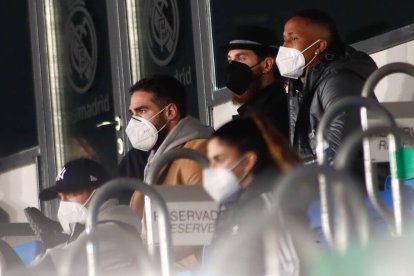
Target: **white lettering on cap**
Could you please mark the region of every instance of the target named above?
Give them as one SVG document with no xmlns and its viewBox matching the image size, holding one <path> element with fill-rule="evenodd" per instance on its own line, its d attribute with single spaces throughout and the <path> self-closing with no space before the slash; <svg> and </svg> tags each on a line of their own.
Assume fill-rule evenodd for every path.
<svg viewBox="0 0 414 276">
<path fill-rule="evenodd" d="M 66 170 L 65 166 L 58 174 L 56 178 L 56 181 L 62 180 L 64 179 L 64 175 L 66 171 Z"/>
<path fill-rule="evenodd" d="M 90 181 L 97 181 L 98 179 L 94 176 L 90 175 Z"/>
</svg>

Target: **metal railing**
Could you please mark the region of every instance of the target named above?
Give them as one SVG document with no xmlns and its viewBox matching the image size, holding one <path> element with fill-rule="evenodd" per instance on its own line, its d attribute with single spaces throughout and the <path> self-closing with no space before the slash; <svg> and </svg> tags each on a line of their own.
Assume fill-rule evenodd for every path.
<svg viewBox="0 0 414 276">
<path fill-rule="evenodd" d="M 350 227 L 355 227 L 355 232 L 361 244 L 365 244 L 368 242 L 369 232 L 368 216 L 365 208 L 363 195 L 358 188 L 358 180 L 354 178 L 346 172 L 339 171 L 327 165 L 311 165 L 300 167 L 280 180 L 275 191 L 275 201 L 277 205 L 276 209 L 285 222 L 296 221 L 300 218 L 300 213 L 304 214 L 311 203 L 319 198 L 321 186 L 318 185 L 318 179 L 320 175 L 324 175 L 326 179 L 326 187 L 327 203 L 321 202 L 321 221 L 325 221 L 330 225 L 329 229 L 323 229 L 328 243 L 334 248 L 343 253 L 348 247 L 350 239 Z M 334 206 L 338 212 L 334 214 Z M 322 208 L 323 203 L 328 205 Z M 300 223 L 302 226 L 307 222 Z"/>
<path fill-rule="evenodd" d="M 316 152 L 318 164 L 322 165 L 326 162 L 325 158 L 324 149 L 326 141 L 325 136 L 328 130 L 330 125 L 335 118 L 351 109 L 361 108 L 364 107 L 369 109 L 375 112 L 382 120 L 386 125 L 391 126 L 396 126 L 396 123 L 393 117 L 389 111 L 375 100 L 367 98 L 356 97 L 349 97 L 343 99 L 333 106 L 329 108 L 322 118 L 318 127 L 316 136 L 317 142 Z"/>
<path fill-rule="evenodd" d="M 399 129 L 394 127 L 373 127 L 363 132 L 357 131 L 348 136 L 348 137 L 344 142 L 334 158 L 334 167 L 338 170 L 349 171 L 353 160 L 354 160 L 356 152 L 362 141 L 379 134 L 388 134 L 389 138 L 398 137 L 403 139 L 410 144 L 414 146 L 414 137 Z M 377 211 L 388 223 L 394 227 L 396 236 L 402 236 L 404 227 L 403 212 L 403 205 L 401 193 L 401 185 L 396 185 L 392 186 L 393 211 L 388 208 L 385 203 L 381 200 L 378 188 L 378 186 L 367 182 L 367 188 L 368 196 L 374 207 Z M 394 154 L 397 148 L 393 138 L 389 142 L 390 162 L 396 163 Z M 365 160 L 365 162 L 370 162 L 370 160 Z"/>
<path fill-rule="evenodd" d="M 99 255 L 97 251 L 97 246 L 98 240 L 94 238 L 93 234 L 97 229 L 99 208 L 106 199 L 111 196 L 120 191 L 127 190 L 138 190 L 143 193 L 151 199 L 156 207 L 159 222 L 158 227 L 160 238 L 161 274 L 167 276 L 172 275 L 172 265 L 173 255 L 172 248 L 171 227 L 169 217 L 168 209 L 164 201 L 158 193 L 150 186 L 139 180 L 130 178 L 118 178 L 108 182 L 97 191 L 90 204 L 86 225 L 86 233 L 90 238 L 87 243 L 88 270 L 89 276 L 94 276 L 99 275 L 98 271 Z"/>
<path fill-rule="evenodd" d="M 326 142 L 325 137 L 330 125 L 335 118 L 351 109 L 361 108 L 364 107 L 376 112 L 380 117 L 384 123 L 390 126 L 396 126 L 395 121 L 389 111 L 379 104 L 379 103 L 372 99 L 357 97 L 349 97 L 343 99 L 329 109 L 327 111 L 322 118 L 318 127 L 316 138 L 317 138 L 317 148 L 316 146 L 317 160 L 319 165 L 324 165 L 326 162 L 325 153 L 324 151 Z M 321 205 L 321 211 L 323 215 L 321 220 L 322 222 L 322 229 L 330 242 L 332 239 L 332 234 L 334 226 L 333 221 L 328 219 L 331 215 L 329 210 L 332 210 L 331 201 L 328 197 L 329 188 L 326 184 L 325 175 L 321 174 L 318 176 Z M 376 185 L 371 173 L 370 177 L 366 177 L 366 181 L 370 182 L 370 186 Z M 366 172 L 367 171 L 371 171 L 372 167 L 370 162 L 364 162 Z M 369 157 L 369 152 L 367 148 L 364 152 L 364 157 Z"/>
<path fill-rule="evenodd" d="M 414 66 L 407 63 L 398 62 L 385 65 L 373 72 L 366 81 L 362 90 L 362 97 L 369 97 L 374 95 L 374 90 L 378 83 L 384 78 L 392 74 L 399 73 L 403 73 L 414 77 Z M 400 198 L 401 188 L 403 184 L 401 179 L 391 178 L 391 189 L 393 197 L 393 202 L 399 202 Z M 368 127 L 367 112 L 365 108 L 362 108 L 360 114 L 362 127 L 365 131 Z M 365 160 L 364 164 L 370 166 L 369 156 L 365 156 L 365 153 L 369 153 L 369 140 L 364 138 L 362 142 L 364 150 L 364 155 Z M 390 142 L 389 143 L 393 144 L 397 148 L 401 148 L 401 141 L 396 137 L 391 134 L 389 137 Z M 397 212 L 399 212 L 399 208 L 394 208 L 394 213 L 395 219 L 401 218 L 402 214 Z M 400 225 L 396 224 L 396 235 L 402 235 L 402 228 L 400 229 Z M 373 202 L 374 205 L 381 205 L 380 210 L 384 211 L 386 206 L 382 204 L 377 202 Z M 367 180 L 367 185 L 373 186 L 377 183 L 372 183 Z M 368 172 L 372 172 L 372 169 L 368 171 Z"/>
<path fill-rule="evenodd" d="M 158 158 L 152 165 L 149 169 L 148 174 L 148 185 L 157 185 L 159 180 L 160 175 L 163 170 L 165 166 L 178 159 L 189 159 L 197 162 L 204 168 L 208 167 L 209 163 L 208 159 L 202 154 L 196 150 L 183 148 L 176 149 L 172 149 L 168 151 Z M 147 235 L 148 249 L 151 255 L 155 251 L 154 244 L 154 239 L 152 227 L 152 216 L 151 203 L 149 198 L 145 196 L 145 215 L 147 219 Z"/>
</svg>

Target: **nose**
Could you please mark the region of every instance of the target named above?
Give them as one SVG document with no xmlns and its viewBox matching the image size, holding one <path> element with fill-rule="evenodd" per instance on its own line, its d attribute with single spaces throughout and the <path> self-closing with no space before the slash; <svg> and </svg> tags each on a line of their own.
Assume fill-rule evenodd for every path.
<svg viewBox="0 0 414 276">
<path fill-rule="evenodd" d="M 58 199 L 61 201 L 68 201 L 67 198 L 67 196 L 63 193 L 58 193 Z"/>
</svg>

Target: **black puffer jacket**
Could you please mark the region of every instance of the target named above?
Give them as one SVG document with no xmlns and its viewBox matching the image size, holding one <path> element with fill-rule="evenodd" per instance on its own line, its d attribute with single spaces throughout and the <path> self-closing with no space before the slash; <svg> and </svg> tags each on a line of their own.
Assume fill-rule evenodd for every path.
<svg viewBox="0 0 414 276">
<path fill-rule="evenodd" d="M 345 97 L 361 95 L 362 88 L 366 80 L 372 72 L 377 69 L 375 62 L 366 54 L 350 47 L 346 47 L 344 55 L 340 56 L 330 56 L 329 60 L 326 58 L 314 67 L 307 69 L 305 73 L 305 81 L 302 87 L 300 80 L 290 80 L 288 89 L 290 124 L 290 137 L 293 144 L 298 150 L 301 157 L 305 162 L 315 160 L 316 154 L 316 131 L 323 115 L 328 108 L 332 106 Z M 329 145 L 327 152 L 328 159 L 331 159 L 337 150 L 344 136 L 359 126 L 358 111 L 352 110 L 344 116 L 340 116 L 333 121 L 328 132 L 327 138 Z"/>
</svg>

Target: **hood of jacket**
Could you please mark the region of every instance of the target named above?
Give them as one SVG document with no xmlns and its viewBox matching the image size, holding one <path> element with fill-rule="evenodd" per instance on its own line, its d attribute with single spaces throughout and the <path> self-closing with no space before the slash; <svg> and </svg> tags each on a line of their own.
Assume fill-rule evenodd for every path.
<svg viewBox="0 0 414 276">
<path fill-rule="evenodd" d="M 321 66 L 324 71 L 320 78 L 322 81 L 326 75 L 332 76 L 345 71 L 353 72 L 351 73 L 358 75 L 361 79 L 366 80 L 373 71 L 377 69 L 377 66 L 371 57 L 367 54 L 360 51 L 356 51 L 353 47 L 348 46 L 346 48 L 344 56 L 339 57 L 330 61 L 325 60 L 321 62 L 319 66 Z"/>
<path fill-rule="evenodd" d="M 164 153 L 172 149 L 184 144 L 189 141 L 195 139 L 207 139 L 211 136 L 214 131 L 213 127 L 202 125 L 200 121 L 195 118 L 191 116 L 186 116 L 185 118 L 181 119 L 177 125 L 173 129 L 166 137 L 157 150 L 152 150 L 149 157 L 144 173 L 144 180 L 147 175 L 148 167 L 151 166 L 151 163 Z"/>
</svg>

